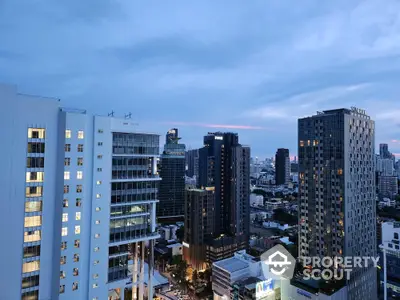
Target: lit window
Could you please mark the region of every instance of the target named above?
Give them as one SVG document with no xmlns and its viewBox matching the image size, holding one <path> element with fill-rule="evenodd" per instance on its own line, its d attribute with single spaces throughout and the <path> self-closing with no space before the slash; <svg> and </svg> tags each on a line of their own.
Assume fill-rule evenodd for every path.
<svg viewBox="0 0 400 300">
<path fill-rule="evenodd" d="M 100 234 L 98 233 L 96 233 L 95 236 L 96 240 L 98 238 L 100 238 Z"/>
<path fill-rule="evenodd" d="M 29 128 L 28 131 L 28 138 L 37 139 L 44 139 L 45 137 L 45 129 L 39 128 Z"/>
<path fill-rule="evenodd" d="M 94 266 L 95 265 L 99 264 L 99 260 L 95 260 L 94 262 Z"/>
<path fill-rule="evenodd" d="M 63 227 L 62 230 L 62 236 L 67 236 L 68 234 L 68 228 L 67 227 Z"/>
<path fill-rule="evenodd" d="M 26 172 L 26 182 L 43 182 L 44 178 L 44 172 Z"/>
<path fill-rule="evenodd" d="M 98 155 L 97 157 L 98 159 L 102 159 L 103 156 L 102 155 Z"/>
<path fill-rule="evenodd" d="M 75 233 L 76 235 L 80 234 L 80 225 L 76 225 L 75 228 Z"/>
<path fill-rule="evenodd" d="M 38 271 L 40 268 L 40 261 L 34 261 L 30 262 L 27 262 L 23 264 L 23 273 L 28 273 Z"/>
<path fill-rule="evenodd" d="M 26 187 L 26 197 L 41 197 L 43 194 L 43 190 L 42 186 L 29 186 L 31 187 Z"/>
<path fill-rule="evenodd" d="M 93 275 L 93 279 L 98 279 L 99 277 L 99 275 L 97 273 Z"/>
<path fill-rule="evenodd" d="M 96 198 L 98 199 L 101 198 L 101 194 L 97 193 L 99 194 L 96 194 Z"/>
<path fill-rule="evenodd" d="M 64 194 L 69 193 L 69 185 L 64 185 Z"/>
<path fill-rule="evenodd" d="M 77 220 L 81 220 L 81 212 L 76 212 L 76 216 L 75 219 Z"/>
<path fill-rule="evenodd" d="M 95 247 L 94 250 L 94 252 L 98 252 L 99 251 L 99 247 Z"/>
<path fill-rule="evenodd" d="M 99 180 L 95 183 L 98 185 L 101 185 L 102 183 L 103 182 Z"/>
<path fill-rule="evenodd" d="M 100 224 L 100 220 L 96 220 L 95 223 L 96 225 Z"/>
<path fill-rule="evenodd" d="M 60 259 L 60 264 L 62 265 L 66 264 L 66 259 L 67 261 L 66 256 L 61 256 Z"/>
<path fill-rule="evenodd" d="M 42 201 L 32 201 L 28 202 L 25 202 L 25 212 L 37 212 L 42 210 Z"/>
<path fill-rule="evenodd" d="M 84 132 L 82 131 L 78 131 L 78 139 L 83 139 L 84 137 Z"/>
<path fill-rule="evenodd" d="M 77 171 L 77 179 L 82 179 L 83 177 L 83 172 L 81 171 Z"/>
<path fill-rule="evenodd" d="M 64 174 L 64 180 L 69 180 L 70 178 L 70 172 L 69 171 L 65 171 Z"/>
<path fill-rule="evenodd" d="M 83 166 L 83 158 L 82 157 L 78 157 L 77 160 L 77 165 L 79 166 Z"/>
<path fill-rule="evenodd" d="M 74 262 L 79 262 L 79 254 L 74 254 L 74 259 L 73 257 Z"/>
<path fill-rule="evenodd" d="M 68 201 L 69 200 L 65 199 L 63 201 L 63 207 L 66 208 L 68 207 Z"/>
<path fill-rule="evenodd" d="M 60 271 L 60 279 L 65 279 L 66 276 L 65 271 Z"/>
<path fill-rule="evenodd" d="M 98 173 L 99 172 L 102 172 L 102 168 L 97 168 Z"/>
<path fill-rule="evenodd" d="M 64 165 L 66 166 L 70 166 L 70 160 L 72 159 L 68 158 L 64 158 Z"/>
<path fill-rule="evenodd" d="M 70 137 L 71 139 L 71 130 L 66 130 L 65 133 L 65 138 L 69 139 Z"/>
<path fill-rule="evenodd" d="M 60 285 L 59 293 L 62 294 L 65 292 L 65 285 Z"/>
<path fill-rule="evenodd" d="M 77 185 L 76 187 L 76 191 L 77 193 L 81 193 L 82 191 L 82 185 Z"/>
<path fill-rule="evenodd" d="M 65 241 L 64 240 L 61 244 L 61 250 L 66 250 L 67 248 L 67 242 Z"/>
<path fill-rule="evenodd" d="M 78 144 L 77 149 L 78 152 L 83 152 L 83 144 Z"/>
<path fill-rule="evenodd" d="M 98 284 L 96 282 L 94 285 L 93 283 L 93 288 L 98 288 Z"/>
<path fill-rule="evenodd" d="M 74 291 L 78 289 L 78 282 L 74 282 L 72 286 L 72 290 Z"/>
<path fill-rule="evenodd" d="M 76 198 L 76 205 L 77 207 L 81 207 L 82 203 L 80 202 L 82 202 L 81 198 Z"/>
<path fill-rule="evenodd" d="M 68 222 L 68 213 L 63 213 L 62 218 L 62 222 Z"/>
<path fill-rule="evenodd" d="M 65 144 L 65 152 L 70 152 L 71 150 L 71 144 Z"/>
<path fill-rule="evenodd" d="M 96 211 L 98 212 L 102 210 L 101 209 L 100 207 L 96 207 Z"/>
<path fill-rule="evenodd" d="M 74 241 L 74 247 L 76 248 L 80 248 L 80 240 L 78 239 Z"/>
<path fill-rule="evenodd" d="M 31 242 L 40 241 L 41 239 L 41 232 L 40 230 L 36 230 L 34 231 L 28 231 L 24 232 L 24 242 Z"/>
<path fill-rule="evenodd" d="M 33 216 L 29 217 L 25 217 L 24 222 L 24 227 L 32 227 L 41 226 L 42 222 L 41 216 Z"/>
<path fill-rule="evenodd" d="M 73 268 L 73 276 L 78 276 L 79 275 L 79 271 L 78 268 Z"/>
</svg>

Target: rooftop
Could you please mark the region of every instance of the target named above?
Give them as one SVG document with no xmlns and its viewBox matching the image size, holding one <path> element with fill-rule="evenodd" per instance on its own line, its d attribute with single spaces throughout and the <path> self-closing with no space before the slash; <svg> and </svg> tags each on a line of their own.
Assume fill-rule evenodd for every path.
<svg viewBox="0 0 400 300">
<path fill-rule="evenodd" d="M 248 263 L 245 262 L 235 257 L 232 257 L 230 258 L 215 262 L 214 265 L 230 273 L 233 273 L 244 269 L 248 267 Z"/>
</svg>

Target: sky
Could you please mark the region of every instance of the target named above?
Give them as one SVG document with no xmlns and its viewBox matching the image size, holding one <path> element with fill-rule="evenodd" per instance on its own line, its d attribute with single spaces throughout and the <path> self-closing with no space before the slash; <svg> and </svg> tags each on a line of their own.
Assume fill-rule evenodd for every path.
<svg viewBox="0 0 400 300">
<path fill-rule="evenodd" d="M 277 148 L 289 148 L 293 156 L 297 150 L 297 119 L 327 109 L 355 106 L 366 110 L 376 122 L 376 143 L 388 143 L 391 151 L 400 154 L 400 2 L 396 0 L 357 1 L 347 0 L 324 1 L 316 0 L 254 0 L 250 1 L 236 0 L 172 0 L 168 1 L 138 0 L 75 0 L 61 1 L 39 0 L 0 0 L 0 82 L 17 85 L 20 92 L 60 98 L 63 106 L 86 109 L 93 114 L 105 115 L 112 111 L 121 117 L 130 112 L 139 125 L 138 130 L 155 132 L 164 135 L 169 128 L 177 127 L 187 148 L 201 147 L 203 136 L 210 131 L 231 131 L 239 133 L 240 143 L 251 146 L 252 156 L 263 158 L 273 156 Z"/>
</svg>

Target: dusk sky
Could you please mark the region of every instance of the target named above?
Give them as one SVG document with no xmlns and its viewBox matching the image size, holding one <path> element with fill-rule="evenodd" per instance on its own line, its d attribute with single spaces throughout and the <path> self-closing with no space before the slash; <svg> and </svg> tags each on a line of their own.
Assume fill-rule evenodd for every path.
<svg viewBox="0 0 400 300">
<path fill-rule="evenodd" d="M 297 142 L 297 118 L 314 114 L 319 110 L 355 106 L 366 110 L 377 123 L 376 143 L 387 142 L 391 151 L 400 154 L 400 2 L 396 0 L 359 1 L 343 0 L 328 1 L 314 0 L 209 1 L 147 0 L 52 0 L 1 0 L 0 5 L 0 82 L 18 85 L 19 92 L 60 98 L 63 106 L 87 109 L 91 113 L 103 115 L 114 109 L 116 117 L 132 112 L 132 119 L 139 123 L 138 130 L 163 134 L 171 127 L 179 127 L 183 143 L 192 148 L 201 147 L 203 135 L 210 131 L 238 131 L 241 143 L 252 146 L 252 156 L 271 157 L 279 147 L 288 148 L 295 155 Z"/>
</svg>

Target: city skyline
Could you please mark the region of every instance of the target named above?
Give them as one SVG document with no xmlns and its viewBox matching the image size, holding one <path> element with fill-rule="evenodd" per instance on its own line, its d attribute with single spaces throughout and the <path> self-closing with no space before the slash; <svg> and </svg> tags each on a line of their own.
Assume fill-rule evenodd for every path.
<svg viewBox="0 0 400 300">
<path fill-rule="evenodd" d="M 378 1 L 337 1 L 323 4 L 310 0 L 299 7 L 286 0 L 272 3 L 262 1 L 249 3 L 204 1 L 192 3 L 177 0 L 174 4 L 117 2 L 97 1 L 59 3 L 44 1 L 45 5 L 25 2 L 22 10 L 19 1 L 3 1 L 0 13 L 2 44 L 0 48 L 0 82 L 16 84 L 23 93 L 59 97 L 67 107 L 84 107 L 96 114 L 107 115 L 113 109 L 120 118 L 129 112 L 142 129 L 163 133 L 171 127 L 179 127 L 184 143 L 190 148 L 201 147 L 201 137 L 209 130 L 238 131 L 243 143 L 252 147 L 254 156 L 271 157 L 275 152 L 275 145 L 296 152 L 296 118 L 314 114 L 318 110 L 355 106 L 365 109 L 377 123 L 377 143 L 388 143 L 393 153 L 400 153 L 398 138 L 400 104 L 397 98 L 400 88 L 396 81 L 400 72 L 400 52 L 397 45 L 399 22 L 393 11 L 399 11 L 399 2 L 387 1 L 385 7 Z"/>
</svg>

